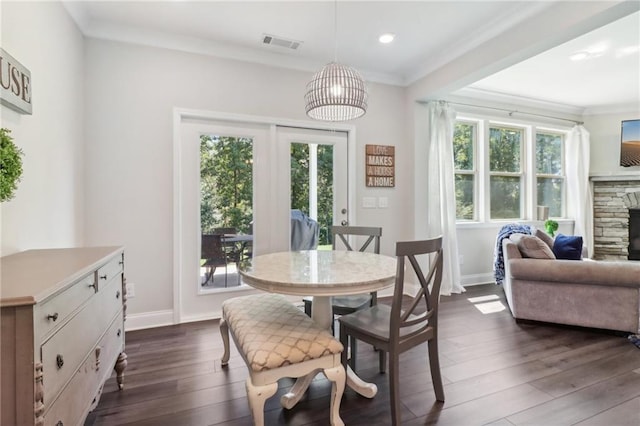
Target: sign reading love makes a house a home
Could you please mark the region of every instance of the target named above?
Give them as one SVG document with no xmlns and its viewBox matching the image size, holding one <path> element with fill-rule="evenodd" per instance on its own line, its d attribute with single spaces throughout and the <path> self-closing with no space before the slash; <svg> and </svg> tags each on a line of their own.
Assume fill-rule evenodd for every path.
<svg viewBox="0 0 640 426">
<path fill-rule="evenodd" d="M 365 179 L 367 187 L 395 187 L 395 147 L 384 145 L 366 145 Z"/>
<path fill-rule="evenodd" d="M 32 114 L 31 81 L 31 76 L 30 71 L 3 49 L 0 47 L 0 100 L 1 104 L 24 114 Z"/>
</svg>

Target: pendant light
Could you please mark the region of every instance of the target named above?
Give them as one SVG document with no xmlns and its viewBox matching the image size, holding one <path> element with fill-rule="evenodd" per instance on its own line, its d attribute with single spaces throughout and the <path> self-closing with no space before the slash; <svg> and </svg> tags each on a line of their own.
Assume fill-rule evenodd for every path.
<svg viewBox="0 0 640 426">
<path fill-rule="evenodd" d="M 334 61 L 327 64 L 319 71 L 307 85 L 305 97 L 306 113 L 310 118 L 325 121 L 342 121 L 354 119 L 360 117 L 366 113 L 368 96 L 363 78 L 354 68 L 337 63 L 337 0 L 334 4 Z"/>
</svg>

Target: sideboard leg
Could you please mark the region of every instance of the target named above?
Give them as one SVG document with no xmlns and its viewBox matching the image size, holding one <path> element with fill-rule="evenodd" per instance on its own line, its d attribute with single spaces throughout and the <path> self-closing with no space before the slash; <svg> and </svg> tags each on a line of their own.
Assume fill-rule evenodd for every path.
<svg viewBox="0 0 640 426">
<path fill-rule="evenodd" d="M 119 389 L 122 390 L 124 387 L 124 371 L 127 365 L 127 356 L 125 352 L 121 352 L 119 355 L 114 368 L 117 374 L 117 381 Z"/>
</svg>

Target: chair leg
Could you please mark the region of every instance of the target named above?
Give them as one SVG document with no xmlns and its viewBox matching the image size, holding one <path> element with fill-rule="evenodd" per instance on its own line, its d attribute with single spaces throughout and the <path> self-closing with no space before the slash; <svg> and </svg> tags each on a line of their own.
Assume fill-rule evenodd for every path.
<svg viewBox="0 0 640 426">
<path fill-rule="evenodd" d="M 307 300 L 303 300 L 304 304 L 304 311 L 307 316 L 311 317 L 311 304 L 312 302 Z"/>
<path fill-rule="evenodd" d="M 219 327 L 221 335 L 223 341 L 224 351 L 221 361 L 221 365 L 224 366 L 228 365 L 228 363 L 230 356 L 229 333 L 228 325 L 224 319 L 221 319 L 220 322 Z"/>
<path fill-rule="evenodd" d="M 436 396 L 436 400 L 443 402 L 445 401 L 444 393 L 440 369 L 438 352 L 438 348 L 437 339 L 433 339 L 428 341 L 428 345 L 429 361 L 432 379 L 434 390 Z"/>
<path fill-rule="evenodd" d="M 391 415 L 392 425 L 397 426 L 401 425 L 401 416 L 399 392 L 399 354 L 392 350 L 389 354 L 389 377 L 390 393 Z"/>
<path fill-rule="evenodd" d="M 348 335 L 344 329 L 344 326 L 341 324 L 339 328 L 339 335 L 340 341 L 342 344 L 344 348 L 342 352 L 341 353 L 341 363 L 346 370 L 348 363 L 348 356 L 347 352 L 349 336 Z M 355 339 L 352 336 L 351 339 Z"/>
<path fill-rule="evenodd" d="M 354 372 L 356 371 L 356 367 L 357 347 L 357 339 L 352 336 L 351 335 L 349 339 L 350 351 L 351 351 L 350 355 L 349 364 Z"/>
<path fill-rule="evenodd" d="M 387 360 L 387 355 L 386 351 L 379 349 L 376 350 L 379 352 L 379 371 L 380 373 L 384 373 L 386 372 Z"/>
<path fill-rule="evenodd" d="M 277 382 L 261 386 L 254 386 L 249 376 L 246 381 L 246 391 L 250 409 L 253 417 L 255 426 L 264 426 L 264 404 L 267 399 L 276 393 L 278 386 Z"/>
<path fill-rule="evenodd" d="M 332 382 L 332 386 L 330 408 L 330 424 L 333 426 L 344 426 L 344 423 L 340 417 L 339 412 L 340 405 L 346 382 L 346 375 L 345 368 L 341 365 L 323 370 L 324 375 Z"/>
</svg>

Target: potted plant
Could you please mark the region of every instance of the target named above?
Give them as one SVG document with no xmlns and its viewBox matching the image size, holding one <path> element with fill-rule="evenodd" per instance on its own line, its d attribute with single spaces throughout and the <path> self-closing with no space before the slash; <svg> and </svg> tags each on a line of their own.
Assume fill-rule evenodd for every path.
<svg viewBox="0 0 640 426">
<path fill-rule="evenodd" d="M 554 237 L 554 235 L 557 230 L 559 225 L 556 221 L 550 219 L 545 221 L 545 229 L 548 234 L 552 237 Z"/>
<path fill-rule="evenodd" d="M 20 180 L 22 172 L 22 152 L 14 143 L 10 135 L 10 130 L 3 127 L 0 131 L 0 202 L 11 200 L 14 196 L 17 185 Z"/>
</svg>

